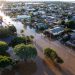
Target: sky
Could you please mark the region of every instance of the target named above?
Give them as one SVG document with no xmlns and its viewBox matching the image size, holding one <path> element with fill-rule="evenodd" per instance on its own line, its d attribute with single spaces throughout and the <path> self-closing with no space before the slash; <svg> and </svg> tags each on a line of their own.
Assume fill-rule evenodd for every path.
<svg viewBox="0 0 75 75">
<path fill-rule="evenodd" d="M 70 2 L 75 1 L 75 0 L 5 0 L 8 1 L 63 1 Z"/>
<path fill-rule="evenodd" d="M 75 1 L 75 0 L 5 0 L 8 1 L 63 1 L 70 2 Z M 2 1 L 3 1 L 4 0 L 2 0 Z"/>
</svg>

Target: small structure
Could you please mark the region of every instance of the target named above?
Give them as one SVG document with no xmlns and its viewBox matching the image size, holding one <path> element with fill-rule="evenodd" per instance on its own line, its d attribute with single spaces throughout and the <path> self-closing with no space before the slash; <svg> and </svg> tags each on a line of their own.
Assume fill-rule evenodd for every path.
<svg viewBox="0 0 75 75">
<path fill-rule="evenodd" d="M 31 16 L 27 15 L 17 15 L 17 19 L 20 20 L 26 19 L 27 20 L 31 19 Z"/>
<path fill-rule="evenodd" d="M 41 28 L 46 29 L 49 27 L 45 24 L 43 23 L 37 23 L 36 26 L 36 28 L 40 30 Z"/>
<path fill-rule="evenodd" d="M 64 32 L 64 28 L 60 27 L 54 27 L 54 28 L 46 30 L 46 32 L 50 33 L 47 35 L 50 35 L 52 37 L 56 37 L 60 35 Z"/>
</svg>

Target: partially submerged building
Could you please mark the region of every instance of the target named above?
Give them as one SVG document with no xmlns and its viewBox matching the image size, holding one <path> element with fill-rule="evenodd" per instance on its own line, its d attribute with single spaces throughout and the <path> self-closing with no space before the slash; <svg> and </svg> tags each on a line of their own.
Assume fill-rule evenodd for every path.
<svg viewBox="0 0 75 75">
<path fill-rule="evenodd" d="M 54 38 L 61 35 L 64 31 L 64 28 L 62 27 L 55 27 L 51 29 L 47 29 L 45 32 L 47 32 L 47 35 L 51 37 L 52 38 L 53 37 Z"/>
</svg>

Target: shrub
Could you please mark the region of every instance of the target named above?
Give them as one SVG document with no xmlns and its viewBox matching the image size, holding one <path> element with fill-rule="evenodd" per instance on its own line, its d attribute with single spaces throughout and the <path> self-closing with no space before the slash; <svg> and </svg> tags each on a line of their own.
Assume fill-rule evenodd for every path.
<svg viewBox="0 0 75 75">
<path fill-rule="evenodd" d="M 16 29 L 14 25 L 10 25 L 12 26 L 8 26 L 8 30 L 12 33 L 16 32 Z"/>
<path fill-rule="evenodd" d="M 44 54 L 53 61 L 57 63 L 63 64 L 62 63 L 64 62 L 57 54 L 54 50 L 50 48 L 46 48 L 44 51 Z"/>
<path fill-rule="evenodd" d="M 68 21 L 66 24 L 68 28 L 75 29 L 75 21 Z"/>
<path fill-rule="evenodd" d="M 63 19 L 61 22 L 61 25 L 65 25 L 65 21 Z"/>
<path fill-rule="evenodd" d="M 9 30 L 6 28 L 0 28 L 0 38 L 4 38 L 9 36 L 10 34 L 9 35 Z"/>
<path fill-rule="evenodd" d="M 8 48 L 8 44 L 6 42 L 0 41 L 0 54 L 5 53 Z"/>
<path fill-rule="evenodd" d="M 32 40 L 31 36 L 26 36 L 26 39 L 27 43 L 26 41 L 27 44 L 32 42 Z"/>
<path fill-rule="evenodd" d="M 0 38 L 5 38 L 13 34 L 15 34 L 16 30 L 17 29 L 13 26 L 7 26 L 9 27 L 1 28 L 0 29 Z"/>
<path fill-rule="evenodd" d="M 12 61 L 13 60 L 9 57 L 5 56 L 0 56 L 0 67 L 3 68 L 13 64 Z"/>
<path fill-rule="evenodd" d="M 14 46 L 22 43 L 26 44 L 26 38 L 24 37 L 16 37 L 11 41 L 11 45 Z"/>
<path fill-rule="evenodd" d="M 52 49 L 48 48 L 46 48 L 44 52 L 44 54 L 48 57 L 53 60 L 55 60 L 57 56 L 56 52 Z"/>
<path fill-rule="evenodd" d="M 32 42 L 32 38 L 31 40 L 30 36 L 26 36 L 28 37 L 16 37 L 12 40 L 11 45 L 14 46 L 22 43 L 27 44 L 28 44 Z"/>
</svg>

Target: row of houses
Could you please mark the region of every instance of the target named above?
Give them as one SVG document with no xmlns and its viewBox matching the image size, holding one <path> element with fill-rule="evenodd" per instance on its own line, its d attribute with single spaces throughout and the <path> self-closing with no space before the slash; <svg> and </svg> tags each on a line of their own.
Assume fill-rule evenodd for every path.
<svg viewBox="0 0 75 75">
<path fill-rule="evenodd" d="M 65 35 L 61 35 L 64 33 L 65 28 L 60 24 L 63 19 L 66 23 L 67 22 L 70 20 L 75 21 L 75 16 L 74 18 L 75 14 L 75 9 L 74 11 L 75 7 L 74 3 L 69 4 L 71 3 L 67 3 L 57 2 L 59 3 L 53 2 L 54 3 L 50 2 L 52 3 L 43 2 L 45 3 L 40 4 L 42 3 L 34 4 L 36 3 L 32 4 L 34 3 L 28 4 L 24 3 L 19 5 L 18 6 L 16 2 L 14 6 L 12 3 L 9 7 L 6 8 L 8 9 L 3 11 L 7 12 L 5 11 L 8 11 L 6 10 L 11 11 L 9 12 L 14 14 L 12 15 L 16 14 L 15 18 L 20 21 L 24 20 L 25 21 L 26 19 L 26 23 L 28 21 L 30 22 L 30 26 L 31 25 L 37 29 L 41 29 L 42 28 L 43 30 L 43 27 L 45 31 L 48 35 L 49 36 L 53 37 L 51 38 L 55 38 L 59 37 L 58 38 L 62 36 L 63 39 L 66 34 L 67 36 L 66 32 Z M 73 35 L 71 32 L 70 35 Z M 9 13 L 7 14 L 9 15 Z"/>
</svg>

